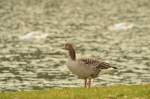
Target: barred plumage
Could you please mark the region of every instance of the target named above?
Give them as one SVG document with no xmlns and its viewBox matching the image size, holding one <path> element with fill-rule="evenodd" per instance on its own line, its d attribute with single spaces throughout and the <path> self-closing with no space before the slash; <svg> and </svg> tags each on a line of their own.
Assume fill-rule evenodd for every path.
<svg viewBox="0 0 150 99">
<path fill-rule="evenodd" d="M 109 64 L 105 62 L 100 61 L 93 59 L 88 58 L 84 58 L 82 59 L 78 59 L 83 62 L 85 63 L 83 64 L 87 64 L 87 65 L 96 67 L 98 69 L 105 69 L 112 68 L 117 69 L 117 68 L 112 66 Z"/>
<path fill-rule="evenodd" d="M 93 64 L 98 63 L 100 62 L 94 59 L 84 58 L 83 59 L 79 59 L 86 64 Z"/>
</svg>

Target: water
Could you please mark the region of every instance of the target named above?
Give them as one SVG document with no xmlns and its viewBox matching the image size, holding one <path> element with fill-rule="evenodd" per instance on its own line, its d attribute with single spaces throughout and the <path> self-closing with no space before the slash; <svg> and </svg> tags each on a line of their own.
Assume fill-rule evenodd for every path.
<svg viewBox="0 0 150 99">
<path fill-rule="evenodd" d="M 149 41 L 150 21 L 149 15 L 150 9 L 150 5 L 148 0 L 138 0 L 134 1 L 128 0 L 117 0 L 113 1 L 107 0 L 93 0 L 89 1 L 83 0 L 76 0 L 72 1 L 68 0 L 43 0 L 45 1 L 37 0 L 15 0 L 11 1 L 7 0 L 1 0 L 0 3 L 0 69 L 0 91 L 26 90 L 41 89 L 55 87 L 79 87 L 83 85 L 82 79 L 81 81 L 67 69 L 66 64 L 67 58 L 66 53 L 63 49 L 63 44 L 66 42 L 71 42 L 76 47 L 77 57 L 88 57 L 101 58 L 105 61 L 108 62 L 114 66 L 118 67 L 118 70 L 112 70 L 102 71 L 99 76 L 99 77 L 94 80 L 94 86 L 99 86 L 117 84 L 141 84 L 150 82 L 150 39 Z M 121 29 L 117 24 L 127 24 L 125 25 L 121 25 Z M 35 33 L 39 33 L 35 38 Z M 28 39 L 19 39 L 26 37 Z M 133 27 L 125 28 L 131 26 L 131 23 Z M 28 34 L 33 33 L 32 36 Z"/>
</svg>

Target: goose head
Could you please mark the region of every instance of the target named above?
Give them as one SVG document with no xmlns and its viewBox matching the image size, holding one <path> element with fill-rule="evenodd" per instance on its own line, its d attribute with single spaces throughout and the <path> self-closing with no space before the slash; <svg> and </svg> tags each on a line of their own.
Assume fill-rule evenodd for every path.
<svg viewBox="0 0 150 99">
<path fill-rule="evenodd" d="M 74 49 L 72 45 L 73 44 L 67 43 L 65 44 L 64 45 L 64 49 L 67 50 L 73 50 Z"/>
<path fill-rule="evenodd" d="M 64 45 L 64 49 L 68 51 L 69 52 L 69 56 L 71 60 L 76 60 L 76 54 L 74 49 L 72 45 L 73 44 L 67 43 L 65 44 Z"/>
</svg>

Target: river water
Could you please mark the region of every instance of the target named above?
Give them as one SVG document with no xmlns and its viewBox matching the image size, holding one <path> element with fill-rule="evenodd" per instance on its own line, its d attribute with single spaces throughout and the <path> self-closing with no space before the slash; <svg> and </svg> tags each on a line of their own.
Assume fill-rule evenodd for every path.
<svg viewBox="0 0 150 99">
<path fill-rule="evenodd" d="M 79 79 L 68 70 L 66 65 L 67 57 L 67 53 L 63 48 L 64 42 L 71 42 L 75 47 L 78 58 L 83 57 L 91 57 L 101 59 L 117 67 L 117 70 L 110 69 L 101 72 L 99 76 L 94 80 L 93 86 L 104 86 L 116 84 L 142 84 L 150 82 L 150 16 L 150 5 L 149 0 L 138 0 L 134 1 L 130 0 L 74 0 L 43 0 L 45 1 L 37 0 L 1 0 L 0 3 L 0 91 L 29 90 L 38 89 L 68 87 L 79 87 L 83 86 L 83 81 Z"/>
</svg>

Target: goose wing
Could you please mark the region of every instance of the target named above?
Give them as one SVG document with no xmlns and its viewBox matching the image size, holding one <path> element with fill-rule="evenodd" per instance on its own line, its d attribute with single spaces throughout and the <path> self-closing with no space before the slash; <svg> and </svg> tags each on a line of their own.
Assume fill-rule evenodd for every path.
<svg viewBox="0 0 150 99">
<path fill-rule="evenodd" d="M 80 62 L 95 69 L 97 70 L 98 68 L 98 70 L 112 68 L 117 69 L 117 68 L 112 66 L 108 63 L 101 61 L 99 61 L 95 59 L 83 58 L 84 59 L 79 59 Z"/>
</svg>

